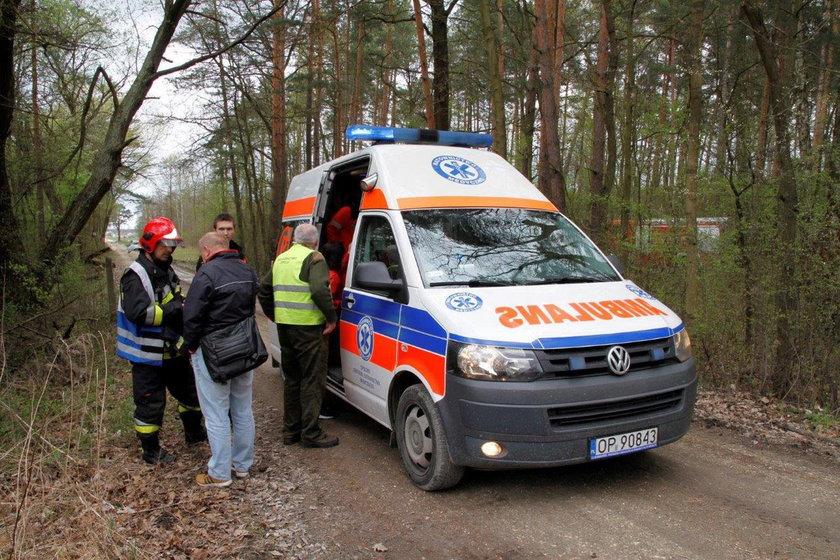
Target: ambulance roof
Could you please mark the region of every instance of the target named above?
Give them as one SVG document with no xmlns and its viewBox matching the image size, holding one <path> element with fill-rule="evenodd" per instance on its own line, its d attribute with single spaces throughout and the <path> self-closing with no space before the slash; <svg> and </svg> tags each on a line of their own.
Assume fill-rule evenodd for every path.
<svg viewBox="0 0 840 560">
<path fill-rule="evenodd" d="M 518 207 L 556 211 L 556 207 L 505 159 L 490 151 L 452 146 L 429 144 L 377 144 L 349 154 L 293 178 L 287 198 L 284 218 L 305 214 L 307 206 L 311 211 L 324 171 L 369 156 L 368 178 L 376 174 L 375 188 L 363 196 L 361 208 L 401 210 L 450 207 Z"/>
</svg>

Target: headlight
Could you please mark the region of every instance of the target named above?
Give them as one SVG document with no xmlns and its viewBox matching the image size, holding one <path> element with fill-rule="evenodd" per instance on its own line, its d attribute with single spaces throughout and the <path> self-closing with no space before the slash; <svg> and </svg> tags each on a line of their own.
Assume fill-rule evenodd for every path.
<svg viewBox="0 0 840 560">
<path fill-rule="evenodd" d="M 516 348 L 501 348 L 471 344 L 462 345 L 457 343 L 450 343 L 450 357 L 451 371 L 457 375 L 472 379 L 499 381 L 531 381 L 541 376 L 542 372 L 539 362 L 533 352 L 529 350 Z"/>
<path fill-rule="evenodd" d="M 674 342 L 677 359 L 682 362 L 689 360 L 692 356 L 690 339 L 687 331 L 685 328 L 674 335 Z"/>
</svg>

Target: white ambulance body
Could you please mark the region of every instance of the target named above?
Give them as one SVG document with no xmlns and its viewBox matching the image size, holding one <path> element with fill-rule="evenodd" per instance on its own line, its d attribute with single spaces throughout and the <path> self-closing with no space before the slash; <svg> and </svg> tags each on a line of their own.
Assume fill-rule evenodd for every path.
<svg viewBox="0 0 840 560">
<path fill-rule="evenodd" d="M 441 134 L 436 144 L 435 132 L 351 126 L 347 137 L 381 141 L 293 178 L 284 209 L 278 253 L 289 246 L 293 227 L 304 222 L 317 224 L 325 244 L 327 226 L 339 200 L 359 204 L 340 311 L 337 348 L 329 367 L 328 390 L 393 431 L 405 468 L 416 485 L 429 491 L 457 484 L 466 467 L 498 469 L 565 465 L 648 449 L 678 440 L 689 429 L 696 393 L 695 365 L 683 322 L 670 309 L 621 275 L 596 246 L 506 160 L 489 151 L 446 144 L 486 144 L 486 135 Z M 423 134 L 421 142 L 398 141 L 415 133 Z M 274 339 L 271 350 L 279 361 L 279 347 Z"/>
</svg>

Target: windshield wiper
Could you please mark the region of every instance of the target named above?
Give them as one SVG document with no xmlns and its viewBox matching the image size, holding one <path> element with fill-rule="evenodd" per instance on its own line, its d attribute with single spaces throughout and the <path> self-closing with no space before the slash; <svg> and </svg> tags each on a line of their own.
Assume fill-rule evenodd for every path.
<svg viewBox="0 0 840 560">
<path fill-rule="evenodd" d="M 608 282 L 610 280 L 605 278 L 600 278 L 580 276 L 567 276 L 567 277 L 538 280 L 524 284 L 525 285 L 563 284 L 588 283 Z"/>
<path fill-rule="evenodd" d="M 486 287 L 508 286 L 511 285 L 507 282 L 491 280 L 475 279 L 467 281 L 457 281 L 435 282 L 430 282 L 429 287 L 450 286 Z"/>
</svg>

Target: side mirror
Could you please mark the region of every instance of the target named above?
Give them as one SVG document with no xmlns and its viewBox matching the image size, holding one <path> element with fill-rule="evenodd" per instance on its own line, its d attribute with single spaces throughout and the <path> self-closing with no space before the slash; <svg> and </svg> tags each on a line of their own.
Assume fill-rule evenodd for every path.
<svg viewBox="0 0 840 560">
<path fill-rule="evenodd" d="M 403 281 L 401 278 L 393 279 L 389 275 L 387 267 L 384 262 L 376 261 L 359 263 L 354 270 L 354 283 L 360 287 L 372 290 L 383 290 L 391 293 L 399 291 L 403 288 Z"/>
<path fill-rule="evenodd" d="M 613 254 L 609 254 L 611 255 L 607 255 L 607 259 L 615 268 L 622 276 L 624 276 L 625 268 L 620 258 Z"/>
</svg>

